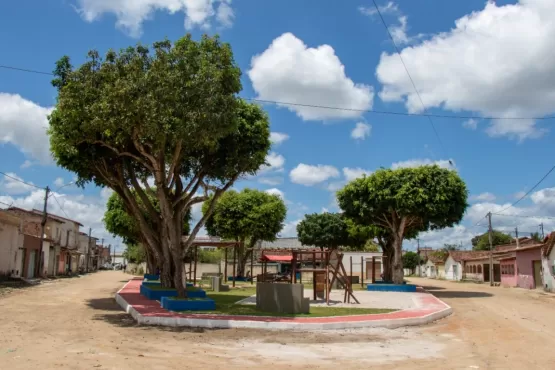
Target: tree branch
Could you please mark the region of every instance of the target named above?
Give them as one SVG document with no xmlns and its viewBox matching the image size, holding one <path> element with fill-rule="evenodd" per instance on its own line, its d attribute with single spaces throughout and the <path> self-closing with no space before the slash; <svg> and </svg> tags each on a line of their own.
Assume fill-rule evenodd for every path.
<svg viewBox="0 0 555 370">
<path fill-rule="evenodd" d="M 121 152 L 114 147 L 111 146 L 102 141 L 98 140 L 91 143 L 94 144 L 98 144 L 111 150 L 116 154 L 119 156 L 132 158 L 136 160 L 150 170 L 153 171 L 153 168 L 143 159 L 129 152 Z"/>
</svg>

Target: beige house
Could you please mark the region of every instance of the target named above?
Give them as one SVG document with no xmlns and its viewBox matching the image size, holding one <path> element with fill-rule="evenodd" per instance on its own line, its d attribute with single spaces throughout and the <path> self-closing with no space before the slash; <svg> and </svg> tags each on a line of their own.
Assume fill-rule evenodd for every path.
<svg viewBox="0 0 555 370">
<path fill-rule="evenodd" d="M 22 220 L 18 217 L 0 209 L 0 277 L 3 276 L 18 277 L 21 273 L 21 259 L 23 247 L 23 236 L 21 232 L 22 224 Z"/>
</svg>

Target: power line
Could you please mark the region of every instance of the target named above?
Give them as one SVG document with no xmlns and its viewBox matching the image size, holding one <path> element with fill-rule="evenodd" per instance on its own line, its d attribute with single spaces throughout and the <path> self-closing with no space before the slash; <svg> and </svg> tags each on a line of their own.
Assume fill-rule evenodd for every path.
<svg viewBox="0 0 555 370">
<path fill-rule="evenodd" d="M 507 217 L 525 218 L 529 218 L 546 219 L 551 219 L 555 220 L 555 217 L 545 216 L 539 216 L 521 215 L 514 215 L 502 214 L 498 214 L 494 213 L 494 215 L 502 216 Z"/>
<path fill-rule="evenodd" d="M 534 186 L 526 193 L 520 198 L 515 202 L 509 206 L 498 212 L 492 214 L 498 215 L 508 209 L 514 206 L 524 199 L 525 198 L 538 186 L 545 180 L 549 174 L 555 170 L 555 166 L 553 166 Z"/>
<path fill-rule="evenodd" d="M 243 97 L 243 99 L 264 104 L 270 104 L 288 106 L 292 106 L 323 109 L 376 114 L 417 117 L 443 118 L 450 119 L 461 119 L 494 120 L 498 119 L 509 120 L 551 120 L 555 119 L 555 116 L 531 117 L 507 117 L 487 116 L 465 115 L 457 115 L 422 113 L 415 113 L 367 109 L 361 109 L 313 104 L 308 104 L 280 101 Z M 51 73 L 33 70 L 2 65 L 0 65 L 0 68 L 45 75 L 54 75 Z"/>
<path fill-rule="evenodd" d="M 12 176 L 0 171 L 0 174 L 4 175 L 4 176 L 19 182 L 32 187 L 43 190 L 45 188 L 42 188 L 36 185 L 29 183 L 26 182 L 13 176 Z"/>
<path fill-rule="evenodd" d="M 71 219 L 67 214 L 61 205 L 57 198 L 54 194 L 53 192 L 52 195 L 52 196 L 58 205 L 61 211 L 63 212 L 67 219 Z"/>
<path fill-rule="evenodd" d="M 414 81 L 404 61 L 400 51 L 393 37 L 385 20 L 382 15 L 380 10 L 375 0 L 372 1 L 378 14 L 392 42 L 394 47 L 405 70 L 421 104 L 424 112 L 426 111 L 426 107 L 423 101 Z M 427 116 L 428 119 L 432 127 L 436 137 L 444 154 L 448 154 L 441 140 L 431 117 Z M 448 161 L 452 166 L 451 160 Z"/>
</svg>

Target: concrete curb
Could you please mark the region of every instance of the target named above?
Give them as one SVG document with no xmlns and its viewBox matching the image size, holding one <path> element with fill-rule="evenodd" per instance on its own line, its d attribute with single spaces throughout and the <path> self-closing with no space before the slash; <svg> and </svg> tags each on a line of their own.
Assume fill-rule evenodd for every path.
<svg viewBox="0 0 555 370">
<path fill-rule="evenodd" d="M 135 307 L 127 302 L 120 293 L 132 282 L 128 281 L 115 295 L 116 302 L 140 324 L 145 325 L 180 327 L 218 328 L 222 329 L 229 328 L 247 328 L 277 330 L 330 330 L 360 328 L 373 328 L 380 327 L 392 329 L 407 326 L 416 326 L 425 325 L 449 316 L 453 311 L 451 307 L 435 297 L 436 301 L 441 304 L 442 308 L 430 313 L 414 316 L 414 310 L 407 310 L 397 311 L 397 313 L 407 313 L 407 317 L 403 318 L 381 319 L 372 319 L 372 315 L 348 316 L 320 318 L 322 322 L 306 322 L 301 318 L 297 318 L 279 322 L 279 318 L 271 317 L 257 317 L 250 320 L 246 317 L 236 316 L 237 320 L 223 315 L 221 319 L 205 319 L 193 314 L 184 314 L 172 313 L 161 316 L 141 314 Z M 325 322 L 325 319 L 333 320 L 333 322 Z M 339 321 L 344 317 L 346 321 Z M 219 315 L 210 315 L 214 317 Z"/>
</svg>

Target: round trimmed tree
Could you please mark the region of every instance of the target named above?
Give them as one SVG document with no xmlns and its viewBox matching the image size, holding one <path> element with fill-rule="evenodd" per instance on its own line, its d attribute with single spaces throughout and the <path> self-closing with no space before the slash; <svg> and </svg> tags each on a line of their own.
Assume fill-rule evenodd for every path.
<svg viewBox="0 0 555 370">
<path fill-rule="evenodd" d="M 386 169 L 381 169 L 369 176 L 353 180 L 337 193 L 338 202 L 345 215 L 359 223 L 367 225 L 373 225 L 384 230 L 384 236 L 391 238 L 391 243 L 393 251 L 392 266 L 393 283 L 403 284 L 402 243 L 406 236 L 414 233 L 431 230 L 435 230 L 453 226 L 461 221 L 468 206 L 467 202 L 468 192 L 465 184 L 456 171 L 441 168 L 435 165 L 414 168 Z"/>
</svg>

